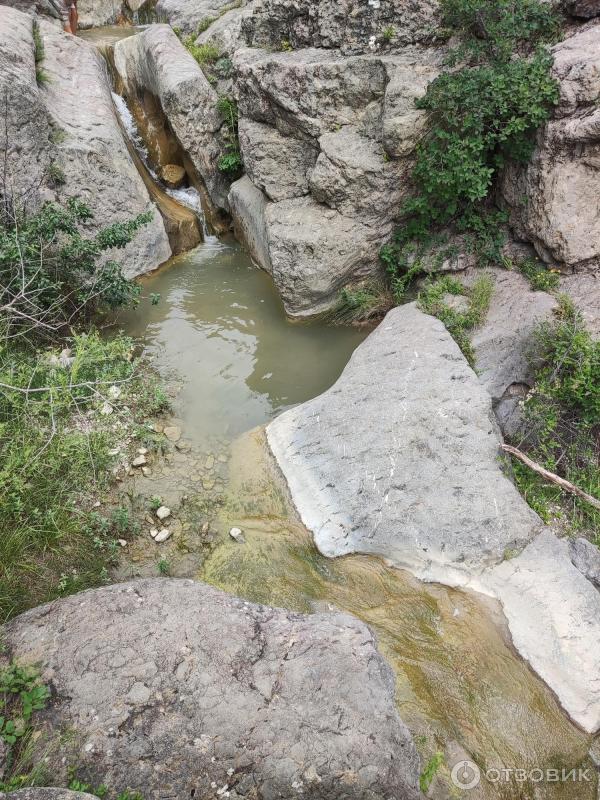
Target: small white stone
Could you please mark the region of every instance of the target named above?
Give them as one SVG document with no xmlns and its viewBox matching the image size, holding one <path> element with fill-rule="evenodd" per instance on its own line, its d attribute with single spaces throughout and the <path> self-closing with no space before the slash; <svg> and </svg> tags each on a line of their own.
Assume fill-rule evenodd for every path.
<svg viewBox="0 0 600 800">
<path fill-rule="evenodd" d="M 150 530 L 150 534 L 153 539 L 157 539 L 156 538 L 159 532 L 158 529 L 154 528 Z"/>
<path fill-rule="evenodd" d="M 156 514 L 157 518 L 162 521 L 163 520 L 168 518 L 171 514 L 171 512 L 169 508 L 165 506 L 161 506 L 157 509 Z"/>
<path fill-rule="evenodd" d="M 243 531 L 238 527 L 234 527 L 230 529 L 229 536 L 238 542 L 243 543 L 245 540 L 243 535 Z"/>
<path fill-rule="evenodd" d="M 118 544 L 122 547 L 126 547 L 127 545 L 128 544 L 126 540 L 122 539 L 118 539 Z"/>
<path fill-rule="evenodd" d="M 163 528 L 158 533 L 155 538 L 155 542 L 160 543 L 164 542 L 171 536 L 171 532 L 169 529 Z"/>
<path fill-rule="evenodd" d="M 94 502 L 93 507 L 96 508 L 100 507 L 101 506 L 101 502 L 98 500 Z"/>
<path fill-rule="evenodd" d="M 109 388 L 108 393 L 109 397 L 113 399 L 118 399 L 121 395 L 121 390 L 118 386 L 114 385 Z"/>
<path fill-rule="evenodd" d="M 148 453 L 148 449 L 146 448 L 139 448 L 136 452 L 140 455 L 145 455 Z"/>
<path fill-rule="evenodd" d="M 140 455 L 133 459 L 132 464 L 133 467 L 141 467 L 147 464 L 147 460 L 145 456 L 146 455 Z"/>
<path fill-rule="evenodd" d="M 100 409 L 100 414 L 103 415 L 109 415 L 113 413 L 113 408 L 111 404 L 107 402 L 105 402 Z"/>
</svg>

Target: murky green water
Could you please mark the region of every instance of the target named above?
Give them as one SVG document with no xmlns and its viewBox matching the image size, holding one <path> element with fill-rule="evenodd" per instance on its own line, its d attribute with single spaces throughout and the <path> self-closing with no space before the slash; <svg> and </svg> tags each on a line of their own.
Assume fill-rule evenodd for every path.
<svg viewBox="0 0 600 800">
<path fill-rule="evenodd" d="M 350 356 L 367 334 L 357 330 L 316 323 L 306 324 L 291 323 L 286 318 L 279 298 L 268 275 L 256 268 L 235 241 L 221 241 L 212 237 L 195 250 L 177 258 L 143 281 L 144 294 L 160 293 L 161 300 L 155 307 L 145 300 L 137 310 L 120 317 L 119 324 L 129 334 L 141 338 L 162 374 L 174 373 L 182 379 L 183 386 L 175 402 L 175 413 L 183 421 L 186 437 L 200 444 L 213 437 L 232 439 L 241 433 L 263 423 L 290 406 L 314 397 L 332 385 L 339 376 Z"/>
<path fill-rule="evenodd" d="M 123 39 L 134 35 L 143 29 L 139 26 L 115 25 L 113 26 L 105 26 L 91 29 L 79 30 L 77 36 L 102 48 L 113 45 L 117 42 Z"/>
</svg>

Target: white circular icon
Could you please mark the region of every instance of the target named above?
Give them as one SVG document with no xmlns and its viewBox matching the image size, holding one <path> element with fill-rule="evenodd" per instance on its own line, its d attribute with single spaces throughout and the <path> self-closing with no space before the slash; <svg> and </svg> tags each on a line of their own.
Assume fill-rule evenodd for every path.
<svg viewBox="0 0 600 800">
<path fill-rule="evenodd" d="M 461 760 L 453 768 L 451 772 L 451 778 L 454 785 L 461 789 L 471 789 L 475 787 L 479 784 L 481 776 L 480 770 L 476 764 L 469 760 Z"/>
</svg>

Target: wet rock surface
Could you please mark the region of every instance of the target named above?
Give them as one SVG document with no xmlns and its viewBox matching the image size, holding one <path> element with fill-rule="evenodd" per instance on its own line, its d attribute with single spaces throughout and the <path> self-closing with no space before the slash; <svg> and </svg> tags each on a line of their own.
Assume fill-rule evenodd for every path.
<svg viewBox="0 0 600 800">
<path fill-rule="evenodd" d="M 503 560 L 506 548 L 520 547 L 533 537 L 541 524 L 500 468 L 499 452 L 500 439 L 488 395 L 441 322 L 410 304 L 390 311 L 379 327 L 355 352 L 338 382 L 320 397 L 284 413 L 267 427 L 268 442 L 287 480 L 295 506 L 322 554 L 334 556 L 352 552 L 375 553 L 411 570 L 416 576 L 452 585 L 463 583 L 486 567 Z"/>
<path fill-rule="evenodd" d="M 492 569 L 485 577 L 485 586 L 491 588 L 501 602 L 508 621 L 513 641 L 518 651 L 555 692 L 571 717 L 587 731 L 596 732 L 600 726 L 600 594 L 572 562 L 567 541 L 558 539 L 551 531 L 544 531 L 518 556 Z"/>
<path fill-rule="evenodd" d="M 247 603 L 197 582 L 155 579 L 138 581 L 86 592 L 27 612 L 5 627 L 5 641 L 13 657 L 40 665 L 44 679 L 52 683 L 53 702 L 39 719 L 58 748 L 50 751 L 50 766 L 61 775 L 65 757 L 74 758 L 85 778 L 105 781 L 107 785 L 134 787 L 150 800 L 168 795 L 209 797 L 224 786 L 230 797 L 259 796 L 289 798 L 314 791 L 322 798 L 418 798 L 419 763 L 414 745 L 394 706 L 394 682 L 390 668 L 377 652 L 373 635 L 362 622 L 343 614 L 302 615 Z M 72 731 L 71 743 L 58 738 L 65 725 Z"/>
</svg>

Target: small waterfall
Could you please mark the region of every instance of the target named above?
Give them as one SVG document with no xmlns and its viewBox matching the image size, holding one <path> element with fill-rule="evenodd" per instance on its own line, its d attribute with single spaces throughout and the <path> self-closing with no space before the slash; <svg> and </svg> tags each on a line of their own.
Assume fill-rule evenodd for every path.
<svg viewBox="0 0 600 800">
<path fill-rule="evenodd" d="M 136 122 L 124 98 L 115 92 L 112 92 L 113 101 L 127 135 L 143 163 L 147 171 L 156 184 L 160 186 L 161 190 L 178 203 L 193 211 L 201 224 L 205 240 L 213 238 L 207 228 L 205 217 L 202 207 L 200 193 L 193 187 L 174 189 L 166 187 L 160 179 L 150 159 L 148 150 L 142 137 L 139 132 Z"/>
</svg>

